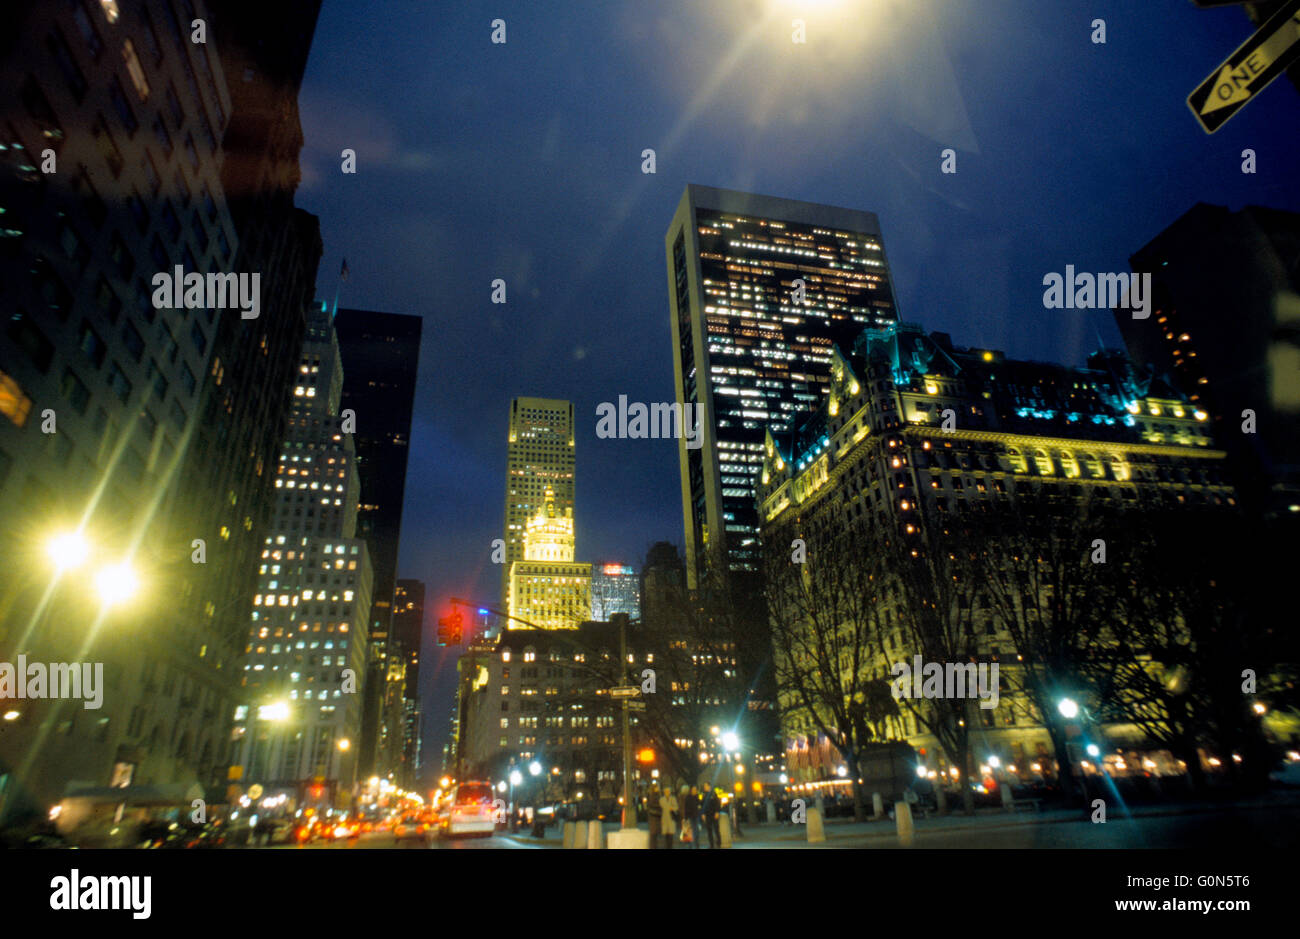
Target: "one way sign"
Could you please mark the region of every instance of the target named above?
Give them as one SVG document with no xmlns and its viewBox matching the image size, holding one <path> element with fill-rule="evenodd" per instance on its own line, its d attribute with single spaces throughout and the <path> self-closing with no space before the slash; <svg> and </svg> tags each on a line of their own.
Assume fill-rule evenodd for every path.
<svg viewBox="0 0 1300 939">
<path fill-rule="evenodd" d="M 1300 0 L 1292 0 L 1270 18 L 1199 86 L 1188 97 L 1187 104 L 1208 134 L 1216 131 L 1300 56 Z"/>
</svg>

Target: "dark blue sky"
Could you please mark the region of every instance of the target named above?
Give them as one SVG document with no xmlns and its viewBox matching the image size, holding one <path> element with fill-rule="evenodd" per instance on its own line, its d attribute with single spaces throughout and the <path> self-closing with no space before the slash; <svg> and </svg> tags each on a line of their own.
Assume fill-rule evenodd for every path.
<svg viewBox="0 0 1300 939">
<path fill-rule="evenodd" d="M 571 399 L 577 412 L 577 526 L 579 559 L 639 561 L 650 542 L 682 538 L 676 442 L 597 440 L 594 407 L 621 394 L 643 401 L 673 400 L 663 234 L 688 181 L 877 212 L 902 316 L 966 344 L 1002 348 L 1012 355 L 1080 363 L 1097 341 L 1121 344 L 1108 314 L 1043 309 L 1042 277 L 1051 270 L 1125 271 L 1129 255 L 1198 201 L 1300 209 L 1300 96 L 1284 77 L 1211 138 L 1198 127 L 1184 98 L 1253 29 L 1241 9 L 1198 10 L 1187 0 L 664 0 L 637 2 L 348 3 L 325 0 L 301 97 L 305 144 L 299 204 L 320 216 L 325 246 L 318 295 L 332 300 L 342 257 L 351 268 L 340 305 L 422 315 L 424 332 L 398 574 L 427 582 L 433 617 L 450 594 L 494 601 L 499 572 L 489 562 L 490 543 L 503 529 L 506 406 L 517 393 Z M 426 745 L 441 746 L 449 707 L 455 650 L 436 650 L 424 659 L 434 707 L 426 715 Z M 357 175 L 340 174 L 340 150 L 357 151 Z M 940 150 L 957 150 L 957 174 L 940 174 Z M 507 280 L 508 304 L 490 303 L 491 280 Z M 1241 173 L 1242 149 L 1257 151 L 1258 173 Z M 491 44 L 491 21 L 506 19 L 507 43 Z M 657 174 L 640 172 L 644 148 L 656 150 Z M 1090 40 L 1095 17 L 1106 20 L 1106 44 Z M 795 17 L 806 22 L 807 43 L 790 41 Z"/>
</svg>

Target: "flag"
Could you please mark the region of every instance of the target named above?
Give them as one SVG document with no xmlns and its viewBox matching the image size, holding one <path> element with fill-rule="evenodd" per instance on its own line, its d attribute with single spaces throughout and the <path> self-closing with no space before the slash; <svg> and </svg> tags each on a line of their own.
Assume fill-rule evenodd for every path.
<svg viewBox="0 0 1300 939">
<path fill-rule="evenodd" d="M 345 257 L 342 261 L 340 276 L 341 281 L 347 281 L 349 271 L 346 259 Z"/>
</svg>

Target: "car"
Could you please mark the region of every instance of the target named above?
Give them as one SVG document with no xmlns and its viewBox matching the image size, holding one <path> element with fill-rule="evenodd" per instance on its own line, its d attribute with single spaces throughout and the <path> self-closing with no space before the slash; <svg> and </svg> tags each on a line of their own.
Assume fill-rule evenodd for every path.
<svg viewBox="0 0 1300 939">
<path fill-rule="evenodd" d="M 428 819 L 418 814 L 407 814 L 393 824 L 393 833 L 398 842 L 413 840 L 426 841 L 430 839 L 432 831 L 432 826 Z"/>
<path fill-rule="evenodd" d="M 458 784 L 451 793 L 441 823 L 441 833 L 450 836 L 467 834 L 490 838 L 496 829 L 497 812 L 491 784 L 483 781 L 471 781 Z"/>
</svg>

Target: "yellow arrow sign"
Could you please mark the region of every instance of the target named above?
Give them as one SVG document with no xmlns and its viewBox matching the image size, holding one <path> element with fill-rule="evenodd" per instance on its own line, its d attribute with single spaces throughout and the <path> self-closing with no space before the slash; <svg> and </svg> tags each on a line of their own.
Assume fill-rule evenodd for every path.
<svg viewBox="0 0 1300 939">
<path fill-rule="evenodd" d="M 1207 77 L 1187 98 L 1188 107 L 1207 133 L 1214 133 L 1296 61 L 1300 61 L 1300 0 L 1286 0 L 1276 12 Z"/>
<path fill-rule="evenodd" d="M 1253 52 L 1237 65 L 1225 64 L 1216 77 L 1213 89 L 1202 106 L 1199 113 L 1207 114 L 1225 107 L 1243 102 L 1252 95 L 1251 84 L 1300 40 L 1300 12 L 1297 12 L 1283 28 L 1269 37 Z"/>
</svg>

